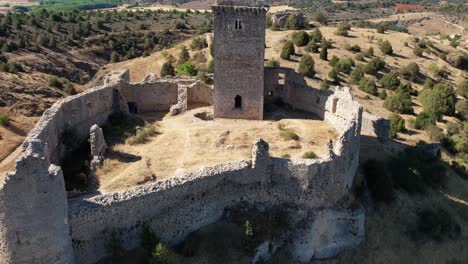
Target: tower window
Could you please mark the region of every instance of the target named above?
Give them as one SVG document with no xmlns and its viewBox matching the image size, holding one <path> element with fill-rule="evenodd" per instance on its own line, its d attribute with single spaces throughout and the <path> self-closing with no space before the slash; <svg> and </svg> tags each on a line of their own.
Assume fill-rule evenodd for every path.
<svg viewBox="0 0 468 264">
<path fill-rule="evenodd" d="M 235 29 L 242 29 L 242 20 L 238 19 L 236 19 L 235 22 Z"/>
<path fill-rule="evenodd" d="M 234 104 L 235 102 L 234 107 L 237 108 L 241 108 L 242 106 L 242 97 L 239 95 L 237 95 L 234 100 L 235 101 Z"/>
</svg>

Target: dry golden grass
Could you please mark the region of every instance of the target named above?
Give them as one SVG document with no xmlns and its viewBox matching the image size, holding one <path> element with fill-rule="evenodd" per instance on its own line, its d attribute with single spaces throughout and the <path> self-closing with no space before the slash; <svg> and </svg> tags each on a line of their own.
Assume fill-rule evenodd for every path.
<svg viewBox="0 0 468 264">
<path fill-rule="evenodd" d="M 149 175 L 155 175 L 158 180 L 180 173 L 190 172 L 200 168 L 228 162 L 250 159 L 253 144 L 258 136 L 270 143 L 270 155 L 279 157 L 285 154 L 299 158 L 306 152 L 313 151 L 319 156 L 325 153 L 328 140 L 337 138 L 334 129 L 325 122 L 319 120 L 305 119 L 283 119 L 279 121 L 266 120 L 262 121 L 223 119 L 204 121 L 194 116 L 196 113 L 212 111 L 212 107 L 204 107 L 191 110 L 181 116 L 173 117 L 166 117 L 157 122 L 159 135 L 148 138 L 146 143 L 133 145 L 117 145 L 111 149 L 116 153 L 125 153 L 140 157 L 140 160 L 130 162 L 121 158 L 110 157 L 96 174 L 100 183 L 99 191 L 106 192 L 124 189 L 135 185 Z M 297 140 L 283 140 L 279 134 L 278 124 L 282 124 L 286 128 L 293 131 L 298 136 Z M 311 114 L 299 113 L 304 118 L 311 118 Z M 151 115 L 145 115 L 145 118 L 152 119 Z"/>
</svg>

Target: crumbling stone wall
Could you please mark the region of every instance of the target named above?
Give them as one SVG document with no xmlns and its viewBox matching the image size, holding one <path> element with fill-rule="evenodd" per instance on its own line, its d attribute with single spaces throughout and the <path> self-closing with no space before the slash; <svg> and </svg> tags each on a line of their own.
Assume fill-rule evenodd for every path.
<svg viewBox="0 0 468 264">
<path fill-rule="evenodd" d="M 126 248 L 135 248 L 139 243 L 142 223 L 148 222 L 166 243 L 173 244 L 181 241 L 190 233 L 220 218 L 225 207 L 247 201 L 254 204 L 260 203 L 270 206 L 284 204 L 289 204 L 311 210 L 331 206 L 349 191 L 358 163 L 362 107 L 355 103 L 347 89 L 338 87 L 334 93 L 320 91 L 301 85 L 300 77 L 292 71 L 288 76 L 292 76 L 286 86 L 288 96 L 280 97 L 294 107 L 315 113 L 333 126 L 339 134 L 337 140 L 329 146 L 328 155 L 314 160 L 270 158 L 266 142 L 260 141 L 255 144 L 251 160 L 223 164 L 116 193 L 86 197 L 75 198 L 67 202 L 62 173 L 58 165 L 61 129 L 67 120 L 72 121 L 71 125 L 80 131 L 81 136 L 86 137 L 92 124 L 101 125 L 112 111 L 127 110 L 126 103 L 139 93 L 147 101 L 157 97 L 145 98 L 152 82 L 155 90 L 161 87 L 172 87 L 173 83 L 188 85 L 191 81 L 170 79 L 165 82 L 161 79 L 147 78 L 143 84 L 132 84 L 128 82 L 128 73 L 115 74 L 106 79 L 105 85 L 56 103 L 41 119 L 25 141 L 23 154 L 17 162 L 16 171 L 8 174 L 0 190 L 0 263 L 93 263 L 107 254 L 106 246 L 113 230 L 119 232 Z M 140 101 L 144 105 L 150 106 L 150 102 Z"/>
<path fill-rule="evenodd" d="M 377 137 L 381 142 L 386 142 L 389 140 L 390 124 L 390 120 L 389 120 L 385 118 L 376 116 L 366 112 L 364 112 L 363 115 L 362 129 L 362 133 L 368 135 Z"/>
<path fill-rule="evenodd" d="M 253 119 L 263 119 L 264 56 L 266 12 L 265 8 L 251 6 L 256 1 L 223 1 L 212 7 L 214 16 L 214 69 L 214 105 L 214 117 Z"/>
</svg>

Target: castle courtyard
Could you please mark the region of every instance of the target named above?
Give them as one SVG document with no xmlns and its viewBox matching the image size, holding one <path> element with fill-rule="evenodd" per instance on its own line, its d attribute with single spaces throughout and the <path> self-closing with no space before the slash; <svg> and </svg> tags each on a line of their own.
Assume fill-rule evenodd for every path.
<svg viewBox="0 0 468 264">
<path fill-rule="evenodd" d="M 219 119 L 212 119 L 213 107 L 201 107 L 187 111 L 185 114 L 173 117 L 161 112 L 148 113 L 141 115 L 147 122 L 153 122 L 159 134 L 148 139 L 146 143 L 134 145 L 122 144 L 113 146 L 110 156 L 105 160 L 102 168 L 97 171 L 98 191 L 104 193 L 123 190 L 144 183 L 194 171 L 198 169 L 224 163 L 251 159 L 252 151 L 252 146 L 256 138 L 262 138 L 270 144 L 270 156 L 275 157 L 282 157 L 301 158 L 306 152 L 313 152 L 319 157 L 325 154 L 327 141 L 336 139 L 336 132 L 328 123 L 319 119 L 312 114 L 303 112 L 281 109 L 265 113 L 265 120 Z M 294 134 L 298 135 L 297 139 L 289 139 Z"/>
</svg>

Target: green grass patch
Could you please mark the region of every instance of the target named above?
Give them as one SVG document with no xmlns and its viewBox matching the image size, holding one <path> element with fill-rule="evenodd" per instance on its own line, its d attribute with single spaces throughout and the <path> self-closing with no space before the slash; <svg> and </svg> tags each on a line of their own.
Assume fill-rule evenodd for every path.
<svg viewBox="0 0 468 264">
<path fill-rule="evenodd" d="M 9 126 L 10 122 L 10 118 L 6 115 L 4 114 L 0 114 L 0 126 L 7 127 L 5 126 Z"/>
<path fill-rule="evenodd" d="M 302 158 L 307 159 L 314 159 L 318 157 L 313 151 L 307 151 L 309 152 L 305 152 L 302 157 Z"/>
<path fill-rule="evenodd" d="M 122 112 L 112 113 L 109 117 L 107 124 L 103 127 L 103 131 L 106 139 L 106 142 L 111 145 L 116 144 L 125 143 L 126 139 L 136 134 L 135 130 L 137 126 L 144 127 L 144 120 L 136 116 L 126 114 Z"/>
<path fill-rule="evenodd" d="M 135 134 L 135 135 L 128 137 L 125 141 L 126 144 L 131 145 L 141 144 L 147 142 L 148 138 L 158 134 L 157 130 L 153 124 L 149 124 L 138 130 Z"/>
</svg>

